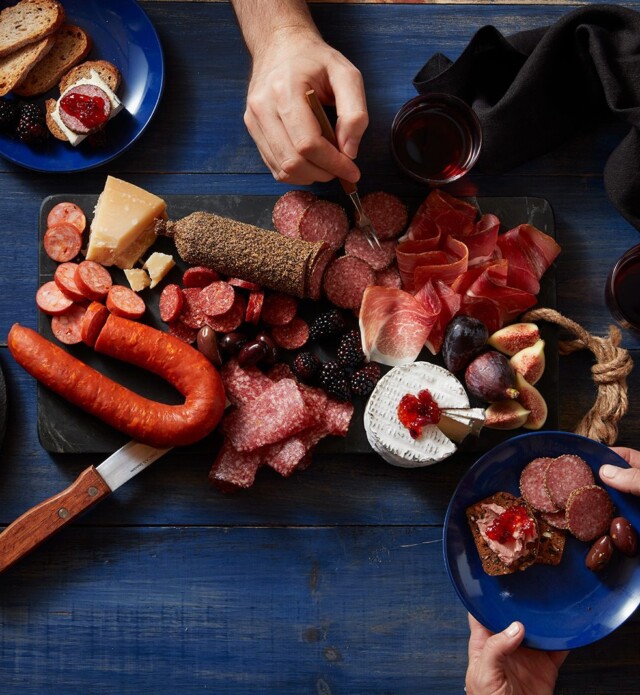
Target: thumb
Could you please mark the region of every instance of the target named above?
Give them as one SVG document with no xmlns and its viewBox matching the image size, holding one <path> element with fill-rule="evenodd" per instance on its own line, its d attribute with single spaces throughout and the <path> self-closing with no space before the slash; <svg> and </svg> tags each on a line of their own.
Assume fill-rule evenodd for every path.
<svg viewBox="0 0 640 695">
<path fill-rule="evenodd" d="M 484 667 L 488 669 L 502 670 L 506 657 L 513 653 L 520 645 L 524 638 L 525 633 L 524 626 L 520 623 L 515 621 L 501 632 L 494 635 L 487 639 L 482 656 L 484 663 Z"/>
</svg>

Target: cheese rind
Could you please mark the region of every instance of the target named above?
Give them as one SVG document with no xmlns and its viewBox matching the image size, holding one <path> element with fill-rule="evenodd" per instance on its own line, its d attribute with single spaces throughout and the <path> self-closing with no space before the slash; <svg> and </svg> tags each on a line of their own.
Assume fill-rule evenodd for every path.
<svg viewBox="0 0 640 695">
<path fill-rule="evenodd" d="M 107 266 L 112 265 L 134 244 L 139 243 L 139 239 L 149 234 L 148 230 L 152 227 L 155 219 L 166 217 L 166 204 L 163 199 L 150 193 L 139 187 L 109 175 L 104 188 L 99 198 L 92 223 L 86 258 Z"/>
</svg>

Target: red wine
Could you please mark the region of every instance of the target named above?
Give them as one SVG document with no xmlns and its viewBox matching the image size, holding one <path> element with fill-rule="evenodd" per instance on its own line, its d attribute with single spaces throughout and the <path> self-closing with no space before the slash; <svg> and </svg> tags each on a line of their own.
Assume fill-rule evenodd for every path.
<svg viewBox="0 0 640 695">
<path fill-rule="evenodd" d="M 640 244 L 625 253 L 616 264 L 610 273 L 606 283 L 605 296 L 606 302 L 614 318 L 624 327 L 640 330 Z"/>
<path fill-rule="evenodd" d="M 399 167 L 418 181 L 429 183 L 446 183 L 459 178 L 468 172 L 476 161 L 480 151 L 481 139 L 480 125 L 473 111 L 462 101 L 449 95 L 434 94 L 414 98 L 404 105 L 397 115 L 392 126 L 392 150 Z"/>
</svg>

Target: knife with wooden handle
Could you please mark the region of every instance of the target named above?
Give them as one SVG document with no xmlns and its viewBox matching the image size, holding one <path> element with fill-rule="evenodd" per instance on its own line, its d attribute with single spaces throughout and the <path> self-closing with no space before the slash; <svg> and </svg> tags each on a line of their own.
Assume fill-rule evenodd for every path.
<svg viewBox="0 0 640 695">
<path fill-rule="evenodd" d="M 10 524 L 0 535 L 0 572 L 4 571 L 84 512 L 88 510 L 170 450 L 156 448 L 134 441 L 130 441 L 96 467 L 91 466 L 81 472 L 75 481 L 64 490 L 31 508 Z"/>
</svg>

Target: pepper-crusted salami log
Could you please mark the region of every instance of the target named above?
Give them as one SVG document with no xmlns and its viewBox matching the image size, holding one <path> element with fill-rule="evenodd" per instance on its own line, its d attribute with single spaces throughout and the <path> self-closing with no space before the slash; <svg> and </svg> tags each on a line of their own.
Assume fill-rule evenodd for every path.
<svg viewBox="0 0 640 695">
<path fill-rule="evenodd" d="M 213 431 L 222 417 L 225 401 L 224 391 L 219 374 L 207 359 L 196 350 L 166 333 L 136 322 L 110 315 L 96 341 L 96 351 L 153 372 L 166 380 L 186 397 L 182 405 L 168 405 L 144 398 L 103 375 L 44 338 L 31 329 L 15 324 L 9 332 L 8 345 L 13 357 L 31 375 L 53 391 L 136 440 L 155 447 L 183 446 L 197 441 Z"/>
<path fill-rule="evenodd" d="M 195 212 L 177 221 L 158 221 L 156 231 L 160 234 L 174 238 L 177 250 L 182 259 L 189 264 L 206 266 L 224 275 L 241 278 L 265 287 L 302 297 L 306 294 L 306 274 L 308 264 L 322 246 L 322 242 L 314 243 L 282 236 L 281 234 L 207 212 Z"/>
</svg>

